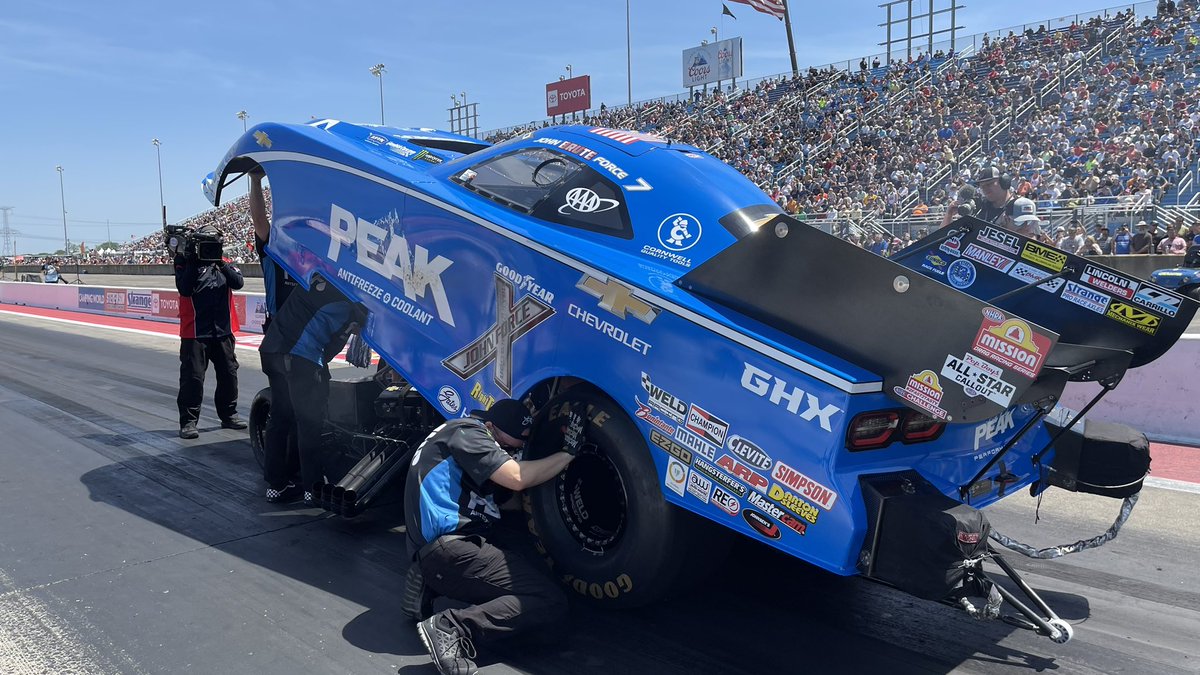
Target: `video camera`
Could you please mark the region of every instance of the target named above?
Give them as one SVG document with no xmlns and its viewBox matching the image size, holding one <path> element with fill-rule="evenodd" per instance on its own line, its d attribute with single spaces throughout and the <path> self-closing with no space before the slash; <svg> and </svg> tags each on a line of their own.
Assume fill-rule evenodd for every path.
<svg viewBox="0 0 1200 675">
<path fill-rule="evenodd" d="M 203 263 L 219 262 L 223 259 L 224 237 L 222 233 L 214 227 L 206 225 L 199 228 L 193 228 L 181 225 L 165 225 L 164 230 L 165 246 L 172 255 L 192 258 Z"/>
<path fill-rule="evenodd" d="M 982 208 L 982 196 L 978 189 L 973 186 L 968 184 L 959 189 L 956 200 L 958 202 L 957 211 L 959 216 L 972 216 L 979 212 Z"/>
</svg>

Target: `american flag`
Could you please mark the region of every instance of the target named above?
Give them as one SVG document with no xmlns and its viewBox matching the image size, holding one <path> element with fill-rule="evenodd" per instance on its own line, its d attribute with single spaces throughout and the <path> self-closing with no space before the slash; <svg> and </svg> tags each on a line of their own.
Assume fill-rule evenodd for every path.
<svg viewBox="0 0 1200 675">
<path fill-rule="evenodd" d="M 756 11 L 769 14 L 781 20 L 785 18 L 785 0 L 731 0 L 734 2 L 747 5 L 751 7 Z"/>
</svg>

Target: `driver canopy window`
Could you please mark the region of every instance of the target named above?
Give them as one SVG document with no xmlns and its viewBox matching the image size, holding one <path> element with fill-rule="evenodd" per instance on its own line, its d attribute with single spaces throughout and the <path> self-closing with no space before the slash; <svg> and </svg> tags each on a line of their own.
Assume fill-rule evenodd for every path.
<svg viewBox="0 0 1200 675">
<path fill-rule="evenodd" d="M 523 149 L 488 160 L 454 176 L 456 182 L 488 198 L 542 220 L 628 239 L 632 238 L 633 234 L 621 191 L 597 172 L 577 159 L 546 148 L 536 147 Z"/>
</svg>

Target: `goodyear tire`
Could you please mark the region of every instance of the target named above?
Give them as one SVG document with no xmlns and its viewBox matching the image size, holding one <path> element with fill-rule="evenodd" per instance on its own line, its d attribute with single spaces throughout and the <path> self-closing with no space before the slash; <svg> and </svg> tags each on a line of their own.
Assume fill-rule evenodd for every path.
<svg viewBox="0 0 1200 675">
<path fill-rule="evenodd" d="M 265 468 L 265 433 L 267 422 L 270 416 L 271 396 L 271 391 L 268 387 L 259 391 L 255 396 L 250 408 L 248 424 L 249 436 L 254 457 L 260 468 Z"/>
<path fill-rule="evenodd" d="M 699 533 L 703 531 L 696 518 L 664 501 L 659 478 L 643 436 L 622 409 L 604 395 L 585 386 L 576 386 L 550 401 L 535 427 L 529 448 L 545 456 L 561 447 L 571 412 L 584 416 L 583 446 L 572 463 L 560 476 L 525 493 L 524 502 L 529 528 L 537 541 L 537 548 L 560 579 L 578 595 L 597 604 L 614 608 L 635 607 L 657 600 L 683 578 L 683 565 L 695 552 Z"/>
</svg>

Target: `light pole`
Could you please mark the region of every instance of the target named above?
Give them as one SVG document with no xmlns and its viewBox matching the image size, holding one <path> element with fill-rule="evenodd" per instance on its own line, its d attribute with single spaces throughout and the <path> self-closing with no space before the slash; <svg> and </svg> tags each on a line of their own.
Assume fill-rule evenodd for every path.
<svg viewBox="0 0 1200 675">
<path fill-rule="evenodd" d="M 55 170 L 59 173 L 60 179 L 60 197 L 62 208 L 64 239 L 64 255 L 70 255 L 67 233 L 67 224 L 65 204 L 65 192 L 63 176 L 64 169 L 61 165 L 57 165 Z"/>
<path fill-rule="evenodd" d="M 381 125 L 385 124 L 384 119 L 384 106 L 383 83 L 382 76 L 386 71 L 386 67 L 384 63 L 380 63 L 370 67 L 370 72 L 379 79 L 380 97 Z"/>
<path fill-rule="evenodd" d="M 156 149 L 158 172 L 158 177 L 160 192 L 160 205 L 162 216 L 162 222 L 165 229 L 167 223 L 165 201 L 163 195 L 163 184 L 162 180 L 160 140 L 155 137 L 152 142 Z"/>
<path fill-rule="evenodd" d="M 568 79 L 569 79 L 574 76 L 573 75 L 572 66 L 571 64 L 567 64 L 565 68 L 566 68 L 567 74 Z"/>
<path fill-rule="evenodd" d="M 247 130 L 247 125 L 246 121 L 249 115 L 246 110 L 240 110 L 236 115 L 243 123 L 243 128 L 244 134 Z"/>
</svg>

